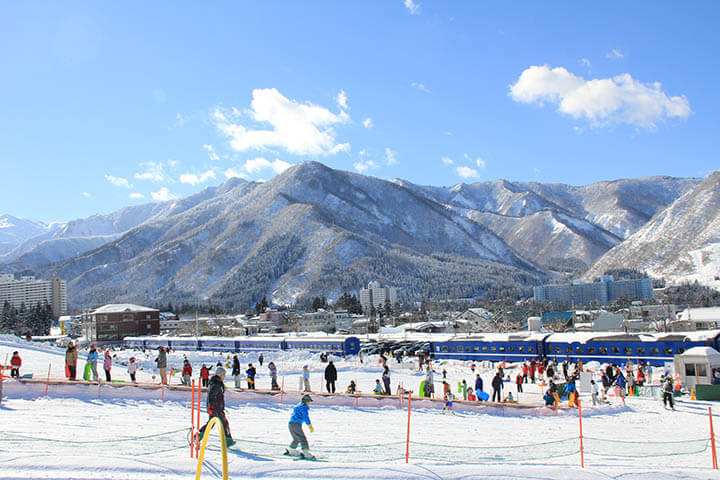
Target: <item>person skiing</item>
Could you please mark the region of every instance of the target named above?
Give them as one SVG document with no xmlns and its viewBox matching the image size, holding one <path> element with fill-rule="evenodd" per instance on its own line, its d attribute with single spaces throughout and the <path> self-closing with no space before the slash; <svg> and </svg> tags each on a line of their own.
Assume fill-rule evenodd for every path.
<svg viewBox="0 0 720 480">
<path fill-rule="evenodd" d="M 382 379 L 384 386 L 384 391 L 385 395 L 391 395 L 391 388 L 390 384 L 391 380 L 390 377 L 389 368 L 385 365 L 384 370 L 382 375 Z"/>
<path fill-rule="evenodd" d="M 249 367 L 246 371 L 246 378 L 248 386 L 248 389 L 254 390 L 255 388 L 255 382 L 256 370 L 252 363 L 249 363 L 248 366 Z"/>
<path fill-rule="evenodd" d="M 429 363 L 426 367 L 426 373 L 424 389 L 424 396 L 429 398 L 433 398 L 434 390 L 434 386 L 433 382 L 434 380 L 433 376 L 433 372 Z"/>
<path fill-rule="evenodd" d="M 136 377 L 137 365 L 135 357 L 130 357 L 128 367 L 127 369 L 130 376 L 132 382 L 136 384 Z"/>
<path fill-rule="evenodd" d="M 199 431 L 201 440 L 208 424 L 213 417 L 218 418 L 222 423 L 226 439 L 226 445 L 231 446 L 236 443 L 232 438 L 228 421 L 225 414 L 225 399 L 224 401 L 225 386 L 224 382 L 226 371 L 221 365 L 215 368 L 215 373 L 209 382 L 207 401 L 207 411 L 209 415 L 208 421 Z"/>
<path fill-rule="evenodd" d="M 208 387 L 209 381 L 209 370 L 205 364 L 203 364 L 200 371 L 200 375 L 202 386 L 203 387 Z"/>
<path fill-rule="evenodd" d="M 234 379 L 235 388 L 237 389 L 241 388 L 240 364 L 238 356 L 234 354 L 233 361 L 232 371 L 231 373 Z"/>
<path fill-rule="evenodd" d="M 97 349 L 95 344 L 92 344 L 89 352 L 87 356 L 87 360 L 90 365 L 90 370 L 93 377 L 93 381 L 98 381 L 97 363 L 98 357 Z"/>
<path fill-rule="evenodd" d="M 105 372 L 107 382 L 111 382 L 111 377 L 112 359 L 109 350 L 105 350 L 103 363 L 103 367 Z"/>
<path fill-rule="evenodd" d="M 333 361 L 329 361 L 324 373 L 325 380 L 328 393 L 335 393 L 336 388 L 335 387 L 335 383 L 337 379 L 337 371 L 334 365 Z"/>
<path fill-rule="evenodd" d="M 70 341 L 66 350 L 65 359 L 67 373 L 70 380 L 76 380 L 76 368 L 78 356 L 77 350 L 73 341 Z"/>
<path fill-rule="evenodd" d="M 313 399 L 308 395 L 303 395 L 299 404 L 294 407 L 288 426 L 292 439 L 290 445 L 286 450 L 285 454 L 293 456 L 301 456 L 306 459 L 315 459 L 314 455 L 310 453 L 307 439 L 302 429 L 302 424 L 306 423 L 311 433 L 315 431 L 309 416 L 309 406 Z M 301 451 L 296 450 L 299 443 Z"/>
<path fill-rule="evenodd" d="M 312 391 L 311 390 L 309 376 L 309 372 L 308 365 L 304 365 L 303 368 L 302 375 L 303 387 L 303 391 L 308 392 Z"/>
<path fill-rule="evenodd" d="M 11 360 L 11 377 L 15 378 L 19 378 L 19 370 L 22 365 L 22 361 L 18 351 L 14 351 Z"/>
<path fill-rule="evenodd" d="M 498 371 L 495 375 L 492 381 L 493 392 L 491 401 L 496 402 L 495 398 L 497 397 L 497 402 L 501 402 L 502 397 L 501 394 L 503 386 L 503 380 L 500 372 Z"/>
<path fill-rule="evenodd" d="M 167 355 L 164 347 L 159 345 L 158 349 L 159 351 L 158 356 L 155 360 L 158 369 L 160 374 L 161 384 L 167 384 L 166 370 L 167 366 Z"/>
<path fill-rule="evenodd" d="M 673 387 L 673 382 L 672 378 L 668 375 L 665 379 L 663 385 L 663 400 L 664 408 L 668 409 L 667 408 L 668 402 L 671 410 L 674 410 Z"/>
<path fill-rule="evenodd" d="M 268 369 L 270 373 L 271 377 L 271 389 L 274 390 L 279 390 L 280 388 L 277 382 L 277 368 L 274 363 L 275 362 L 270 361 L 268 365 Z"/>
<path fill-rule="evenodd" d="M 182 372 L 182 383 L 187 386 L 190 386 L 192 373 L 192 367 L 189 361 L 190 360 L 185 359 L 184 362 Z"/>
</svg>

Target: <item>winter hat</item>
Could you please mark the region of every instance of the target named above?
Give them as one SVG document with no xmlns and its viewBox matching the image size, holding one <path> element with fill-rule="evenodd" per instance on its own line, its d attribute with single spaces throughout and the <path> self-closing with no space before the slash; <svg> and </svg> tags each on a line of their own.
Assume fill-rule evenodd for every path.
<svg viewBox="0 0 720 480">
<path fill-rule="evenodd" d="M 135 357 L 130 357 L 129 360 L 130 362 L 134 362 L 136 360 Z"/>
<path fill-rule="evenodd" d="M 308 395 L 304 395 L 301 400 L 302 403 L 306 403 L 311 402 L 313 401 L 311 397 Z"/>
<path fill-rule="evenodd" d="M 215 370 L 215 374 L 218 375 L 225 375 L 226 371 L 225 370 L 222 366 L 217 366 Z"/>
</svg>

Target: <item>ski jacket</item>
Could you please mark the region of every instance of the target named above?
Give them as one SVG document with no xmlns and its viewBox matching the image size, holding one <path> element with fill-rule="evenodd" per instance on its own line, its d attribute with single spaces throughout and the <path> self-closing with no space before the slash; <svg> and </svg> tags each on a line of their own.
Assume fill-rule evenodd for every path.
<svg viewBox="0 0 720 480">
<path fill-rule="evenodd" d="M 87 356 L 87 360 L 92 363 L 95 363 L 98 359 L 98 355 L 97 351 L 90 351 Z"/>
<path fill-rule="evenodd" d="M 599 392 L 599 388 L 597 383 L 595 383 L 591 385 L 591 393 L 594 394 L 598 394 Z"/>
<path fill-rule="evenodd" d="M 238 358 L 234 356 L 233 362 L 232 373 L 230 373 L 234 376 L 236 376 L 240 375 L 240 363 Z"/>
<path fill-rule="evenodd" d="M 163 349 L 158 355 L 158 357 L 154 360 L 156 361 L 158 369 L 163 368 L 163 369 L 167 367 L 167 355 L 166 353 Z"/>
<path fill-rule="evenodd" d="M 74 347 L 68 347 L 66 351 L 66 357 L 65 355 L 66 364 L 70 366 L 74 366 L 77 364 L 78 354 L 77 349 Z"/>
<path fill-rule="evenodd" d="M 426 384 L 428 383 L 432 384 L 434 380 L 433 377 L 433 373 L 431 369 L 428 369 L 426 373 L 426 377 L 425 380 Z"/>
<path fill-rule="evenodd" d="M 481 377 L 476 377 L 475 384 L 475 391 L 483 391 L 483 381 Z"/>
<path fill-rule="evenodd" d="M 256 369 L 253 367 L 251 367 L 246 370 L 246 375 L 248 379 L 253 380 L 255 380 L 254 379 L 256 375 Z"/>
<path fill-rule="evenodd" d="M 309 416 L 309 406 L 304 403 L 300 403 L 294 407 L 289 423 L 296 423 L 300 424 L 305 423 L 309 425 L 311 422 Z"/>
<path fill-rule="evenodd" d="M 618 374 L 615 379 L 615 384 L 620 387 L 625 387 L 627 383 L 625 377 L 621 374 L 623 373 L 618 373 Z"/>
<path fill-rule="evenodd" d="M 501 390 L 503 387 L 503 381 L 500 375 L 497 375 L 493 378 L 492 383 L 492 387 L 496 390 Z"/>
<path fill-rule="evenodd" d="M 19 367 L 22 365 L 22 361 L 19 355 L 13 355 L 13 357 L 11 359 L 11 366 L 14 367 Z"/>
<path fill-rule="evenodd" d="M 224 412 L 225 404 L 224 399 L 225 385 L 218 375 L 214 375 L 210 380 L 208 390 L 207 408 L 210 414 L 220 414 Z"/>
<path fill-rule="evenodd" d="M 130 362 L 128 365 L 128 366 L 127 370 L 129 374 L 133 374 L 137 372 L 138 367 L 136 362 Z"/>
<path fill-rule="evenodd" d="M 325 370 L 325 377 L 326 381 L 336 381 L 337 379 L 337 371 L 334 365 L 335 364 L 329 363 Z"/>
<path fill-rule="evenodd" d="M 203 379 L 208 379 L 209 377 L 209 371 L 207 367 L 203 365 L 200 372 L 200 377 Z"/>
<path fill-rule="evenodd" d="M 277 367 L 273 364 L 272 364 L 268 366 L 269 371 L 272 378 L 276 378 L 277 376 Z"/>
<path fill-rule="evenodd" d="M 103 366 L 104 370 L 108 370 L 107 371 L 111 370 L 112 364 L 112 359 L 109 353 L 107 352 L 106 352 L 104 357 Z"/>
<path fill-rule="evenodd" d="M 182 374 L 183 376 L 188 375 L 192 375 L 192 368 L 189 362 L 183 365 Z"/>
<path fill-rule="evenodd" d="M 672 394 L 673 392 L 673 385 L 672 381 L 665 381 L 664 385 L 663 386 L 663 392 L 668 394 Z"/>
<path fill-rule="evenodd" d="M 528 368 L 527 364 L 523 364 L 522 369 L 522 373 L 525 377 L 528 373 Z"/>
</svg>

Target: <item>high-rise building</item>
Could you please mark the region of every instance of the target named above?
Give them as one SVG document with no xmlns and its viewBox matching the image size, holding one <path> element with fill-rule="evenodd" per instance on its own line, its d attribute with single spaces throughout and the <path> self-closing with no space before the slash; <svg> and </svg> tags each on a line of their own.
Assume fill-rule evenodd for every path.
<svg viewBox="0 0 720 480">
<path fill-rule="evenodd" d="M 384 307 L 389 300 L 390 305 L 394 306 L 397 301 L 397 288 L 391 287 L 383 287 L 378 281 L 371 281 L 368 285 L 366 289 L 360 289 L 360 302 L 364 312 L 367 314 L 371 311 L 371 307 L 375 307 L 376 311 L 379 307 Z"/>
<path fill-rule="evenodd" d="M 9 304 L 18 309 L 24 304 L 27 309 L 46 302 L 52 307 L 53 316 L 58 317 L 67 313 L 67 300 L 66 281 L 56 278 L 50 281 L 42 280 L 37 280 L 32 276 L 24 276 L 17 280 L 15 279 L 13 274 L 0 274 L 0 309 L 6 300 Z"/>
<path fill-rule="evenodd" d="M 652 299 L 654 295 L 650 278 L 614 281 L 612 275 L 601 276 L 600 282 L 584 283 L 580 281 L 575 281 L 571 284 L 537 286 L 533 288 L 534 300 L 538 302 L 563 303 L 572 306 L 579 306 L 594 303 L 604 305 L 625 296 L 630 299 L 640 299 L 645 298 Z"/>
</svg>

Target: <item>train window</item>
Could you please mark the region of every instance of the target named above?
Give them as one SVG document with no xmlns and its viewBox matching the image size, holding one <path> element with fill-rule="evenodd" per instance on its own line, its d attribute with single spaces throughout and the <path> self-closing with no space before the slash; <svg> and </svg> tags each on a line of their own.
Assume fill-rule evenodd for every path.
<svg viewBox="0 0 720 480">
<path fill-rule="evenodd" d="M 517 350 L 519 353 L 523 353 L 524 352 L 524 348 L 523 346 L 519 346 L 518 345 Z"/>
<path fill-rule="evenodd" d="M 501 346 L 498 348 L 499 352 L 504 352 L 506 351 L 506 347 L 505 346 Z"/>
<path fill-rule="evenodd" d="M 630 347 L 624 347 L 624 354 L 628 355 L 632 355 L 632 348 Z"/>
<path fill-rule="evenodd" d="M 488 346 L 482 346 L 482 352 L 488 352 Z"/>
<path fill-rule="evenodd" d="M 534 353 L 535 351 L 535 347 L 533 346 L 528 346 L 528 350 L 527 348 L 528 353 Z"/>
<path fill-rule="evenodd" d="M 588 347 L 587 349 L 587 353 L 590 354 L 595 354 L 595 347 Z"/>
<path fill-rule="evenodd" d="M 497 350 L 498 349 L 494 346 L 491 346 L 490 349 L 491 352 L 496 352 Z"/>
<path fill-rule="evenodd" d="M 436 351 L 439 352 L 440 350 L 440 346 L 436 346 Z"/>
<path fill-rule="evenodd" d="M 443 346 L 442 348 L 442 352 L 446 352 L 448 351 L 448 347 L 447 346 Z"/>
<path fill-rule="evenodd" d="M 568 348 L 567 346 L 565 352 L 569 354 L 570 353 L 572 353 L 572 347 L 568 346 Z"/>
<path fill-rule="evenodd" d="M 511 353 L 515 351 L 515 347 L 513 346 L 509 346 L 508 349 L 509 353 L 510 351 Z"/>
<path fill-rule="evenodd" d="M 460 344 L 457 348 L 458 353 L 459 352 L 463 352 L 464 351 L 464 347 L 461 345 Z"/>
<path fill-rule="evenodd" d="M 654 355 L 658 355 L 659 353 L 659 349 L 656 347 L 651 347 L 650 350 L 650 354 Z"/>
<path fill-rule="evenodd" d="M 576 347 L 576 353 L 579 354 L 583 354 L 584 352 L 584 351 L 583 347 Z"/>
<path fill-rule="evenodd" d="M 678 354 L 680 354 L 684 353 L 685 349 L 681 347 L 679 347 L 678 350 Z"/>
<path fill-rule="evenodd" d="M 673 349 L 670 347 L 665 347 L 664 349 L 664 353 L 667 355 L 673 355 Z"/>
<path fill-rule="evenodd" d="M 450 346 L 449 350 L 451 351 L 449 352 L 455 352 L 455 346 Z"/>
<path fill-rule="evenodd" d="M 475 352 L 479 352 L 479 345 L 478 347 L 477 345 L 473 347 L 473 351 Z"/>
<path fill-rule="evenodd" d="M 644 347 L 639 347 L 636 349 L 636 353 L 639 355 L 643 355 L 647 352 L 646 351 Z"/>
<path fill-rule="evenodd" d="M 612 347 L 611 349 L 611 353 L 615 354 L 619 354 L 619 348 L 617 347 Z"/>
<path fill-rule="evenodd" d="M 607 354 L 608 352 L 607 347 L 599 347 L 599 349 L 598 349 L 600 354 Z"/>
<path fill-rule="evenodd" d="M 562 348 L 558 346 L 556 347 L 555 348 L 555 353 L 559 354 L 562 353 Z"/>
</svg>

